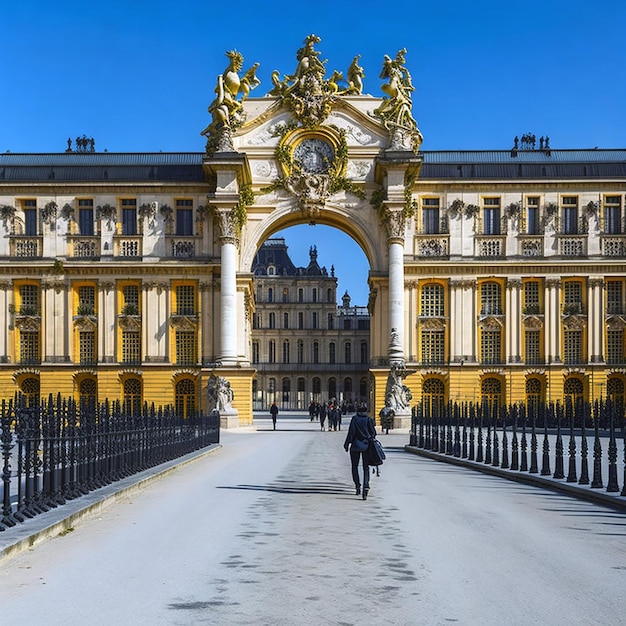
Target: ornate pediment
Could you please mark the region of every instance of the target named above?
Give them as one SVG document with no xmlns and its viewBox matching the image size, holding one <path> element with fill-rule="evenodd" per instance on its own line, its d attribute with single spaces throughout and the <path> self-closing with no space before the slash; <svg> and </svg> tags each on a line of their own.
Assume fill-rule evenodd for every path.
<svg viewBox="0 0 626 626">
<path fill-rule="evenodd" d="M 142 326 L 141 321 L 141 316 L 137 315 L 119 315 L 118 318 L 120 327 L 126 331 L 140 331 Z"/>
<path fill-rule="evenodd" d="M 523 325 L 525 329 L 532 330 L 540 330 L 544 326 L 543 318 L 535 315 L 529 315 L 523 317 Z"/>
<path fill-rule="evenodd" d="M 606 319 L 606 323 L 608 331 L 609 330 L 615 331 L 624 329 L 626 326 L 626 320 L 623 316 L 619 315 L 612 315 Z"/>
<path fill-rule="evenodd" d="M 21 315 L 16 315 L 15 321 L 15 325 L 20 331 L 27 332 L 35 332 L 39 331 L 41 323 L 41 319 L 39 316 Z"/>
<path fill-rule="evenodd" d="M 95 316 L 87 315 L 74 316 L 74 326 L 77 330 L 85 332 L 95 331 L 97 328 L 97 319 Z"/>
<path fill-rule="evenodd" d="M 198 321 L 196 316 L 176 315 L 172 315 L 170 318 L 170 323 L 172 327 L 178 330 L 187 330 L 191 331 L 196 330 L 198 325 Z"/>
<path fill-rule="evenodd" d="M 564 329 L 569 330 L 581 330 L 585 328 L 586 324 L 586 317 L 577 315 L 563 316 L 562 322 Z"/>
<path fill-rule="evenodd" d="M 479 325 L 481 329 L 486 330 L 490 330 L 494 331 L 501 330 L 504 326 L 504 321 L 499 317 L 488 315 L 479 320 Z"/>
<path fill-rule="evenodd" d="M 420 327 L 424 330 L 440 331 L 444 331 L 446 327 L 445 319 L 441 318 L 419 318 L 418 321 Z"/>
</svg>

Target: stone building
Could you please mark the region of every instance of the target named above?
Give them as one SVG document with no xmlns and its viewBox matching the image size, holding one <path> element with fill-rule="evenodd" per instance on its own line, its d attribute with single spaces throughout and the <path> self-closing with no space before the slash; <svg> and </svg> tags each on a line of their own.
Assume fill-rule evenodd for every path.
<svg viewBox="0 0 626 626">
<path fill-rule="evenodd" d="M 383 59 L 382 98 L 366 95 L 357 56 L 345 72 L 328 73 L 312 34 L 297 53 L 293 73 L 275 71 L 267 96 L 246 97 L 258 81 L 237 52 L 228 53 L 230 65 L 217 79 L 205 152 L 122 154 L 70 149 L 56 154 L 0 154 L 0 390 L 8 398 L 16 389 L 28 394 L 55 394 L 176 404 L 184 411 L 207 407 L 211 377 L 226 381 L 234 397 L 226 425 L 251 423 L 253 402 L 266 402 L 261 343 L 255 364 L 253 318 L 269 313 L 270 303 L 258 297 L 253 270 L 256 255 L 273 234 L 297 224 L 319 223 L 340 229 L 360 245 L 369 263 L 369 321 L 367 393 L 374 413 L 398 396 L 392 386 L 410 389 L 411 401 L 486 400 L 500 403 L 584 397 L 623 397 L 626 383 L 626 149 L 557 149 L 548 137 L 521 136 L 500 150 L 425 151 L 413 114 L 413 86 L 403 51 Z M 289 379 L 289 402 L 301 402 L 299 377 L 305 381 L 303 399 L 316 392 L 298 373 L 298 346 L 289 346 L 289 363 L 275 372 L 275 393 L 284 394 L 283 379 Z M 336 392 L 346 393 L 342 345 L 336 345 Z M 318 276 L 318 297 L 325 301 L 334 277 Z M 363 373 L 353 375 L 352 393 L 361 396 Z M 361 348 L 352 344 L 351 360 L 361 366 Z M 330 391 L 330 379 L 320 376 L 320 395 Z M 318 315 L 336 314 L 335 297 Z M 284 345 L 275 345 L 275 357 L 280 362 Z"/>
<path fill-rule="evenodd" d="M 337 280 L 332 266 L 330 273 L 318 264 L 316 247 L 310 247 L 310 262 L 307 267 L 295 267 L 290 257 L 284 238 L 273 238 L 265 241 L 255 257 L 252 267 L 256 308 L 253 319 L 252 342 L 252 365 L 257 371 L 252 385 L 254 409 L 267 409 L 275 400 L 281 409 L 307 409 L 310 402 L 326 402 L 333 399 L 339 402 L 369 401 L 369 315 L 366 306 L 351 306 L 349 293 L 344 293 L 341 306 L 337 306 Z"/>
</svg>

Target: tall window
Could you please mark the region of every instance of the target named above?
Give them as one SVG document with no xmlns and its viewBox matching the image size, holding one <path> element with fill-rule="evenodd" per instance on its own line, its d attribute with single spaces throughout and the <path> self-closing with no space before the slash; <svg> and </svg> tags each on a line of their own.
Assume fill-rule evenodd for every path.
<svg viewBox="0 0 626 626">
<path fill-rule="evenodd" d="M 439 198 L 422 198 L 422 226 L 424 234 L 438 234 L 441 232 L 440 223 L 440 202 Z"/>
<path fill-rule="evenodd" d="M 271 329 L 275 329 L 276 324 L 275 323 L 275 314 L 274 312 L 270 312 L 269 315 L 269 328 Z"/>
<path fill-rule="evenodd" d="M 255 340 L 252 344 L 252 363 L 257 364 L 259 363 L 259 343 Z"/>
<path fill-rule="evenodd" d="M 334 302 L 333 293 L 333 292 L 332 288 L 328 288 L 327 291 L 327 302 L 330 303 Z"/>
<path fill-rule="evenodd" d="M 78 294 L 77 313 L 80 315 L 95 315 L 95 287 L 90 285 L 78 286 Z"/>
<path fill-rule="evenodd" d="M 541 312 L 540 305 L 540 281 L 524 281 L 523 298 L 523 313 L 529 315 L 534 314 L 538 314 Z"/>
<path fill-rule="evenodd" d="M 445 315 L 444 300 L 444 290 L 442 285 L 438 284 L 427 284 L 422 287 L 421 296 L 421 307 L 420 314 L 424 317 L 442 317 Z"/>
<path fill-rule="evenodd" d="M 606 282 L 607 314 L 622 314 L 624 311 L 623 298 L 624 294 L 623 289 L 623 281 L 607 280 Z"/>
<path fill-rule="evenodd" d="M 289 292 L 288 288 L 284 288 L 283 290 L 282 301 L 284 303 L 288 303 L 289 301 Z"/>
<path fill-rule="evenodd" d="M 313 363 L 317 364 L 321 361 L 319 361 L 320 357 L 319 346 L 319 342 L 315 341 L 313 343 Z"/>
<path fill-rule="evenodd" d="M 481 284 L 480 290 L 481 304 L 481 315 L 502 315 L 502 306 L 501 287 L 499 283 L 493 282 L 486 282 Z"/>
<path fill-rule="evenodd" d="M 304 300 L 304 292 L 302 288 L 299 288 L 298 291 L 298 302 L 303 302 Z"/>
<path fill-rule="evenodd" d="M 197 362 L 197 344 L 195 331 L 184 331 L 180 330 L 175 333 L 176 353 L 176 363 L 180 365 L 195 365 Z"/>
<path fill-rule="evenodd" d="M 444 384 L 440 379 L 434 378 L 428 378 L 424 381 L 423 388 L 423 403 L 425 415 L 427 417 L 437 417 L 442 416 L 445 399 L 445 388 Z"/>
<path fill-rule="evenodd" d="M 189 417 L 195 414 L 196 408 L 196 387 L 194 381 L 188 378 L 184 378 L 177 382 L 175 388 L 175 407 L 177 414 L 185 418 Z"/>
<path fill-rule="evenodd" d="M 327 320 L 327 326 L 329 330 L 333 330 L 334 328 L 334 317 L 333 313 L 328 313 Z"/>
<path fill-rule="evenodd" d="M 330 342 L 329 345 L 329 363 L 331 364 L 335 364 L 336 360 L 336 346 L 335 342 Z"/>
<path fill-rule="evenodd" d="M 268 362 L 271 363 L 275 363 L 276 361 L 276 345 L 274 340 L 270 340 L 268 344 Z"/>
<path fill-rule="evenodd" d="M 22 207 L 24 215 L 24 234 L 28 236 L 36 236 L 38 233 L 38 226 L 37 205 L 36 200 L 23 200 Z"/>
<path fill-rule="evenodd" d="M 483 207 L 484 228 L 484 235 L 499 235 L 501 232 L 500 198 L 483 198 L 484 208 Z"/>
<path fill-rule="evenodd" d="M 126 364 L 141 364 L 141 335 L 139 331 L 135 330 L 124 330 L 122 333 L 122 362 Z"/>
<path fill-rule="evenodd" d="M 352 346 L 350 341 L 346 341 L 345 345 L 344 346 L 344 361 L 347 365 L 352 363 Z"/>
<path fill-rule="evenodd" d="M 582 338 L 582 331 L 577 329 L 566 329 L 564 332 L 564 363 L 567 365 L 572 365 L 581 364 L 583 361 Z"/>
<path fill-rule="evenodd" d="M 367 341 L 361 341 L 360 346 L 360 352 L 361 358 L 360 363 L 363 364 L 368 364 L 369 360 L 369 356 L 368 345 Z"/>
<path fill-rule="evenodd" d="M 19 362 L 22 364 L 35 364 L 39 363 L 41 359 L 40 354 L 40 347 L 39 332 L 35 331 L 20 331 L 20 357 Z"/>
<path fill-rule="evenodd" d="M 285 312 L 283 314 L 283 329 L 288 329 L 289 327 L 289 313 Z"/>
<path fill-rule="evenodd" d="M 176 236 L 193 236 L 193 231 L 194 220 L 193 215 L 193 200 L 189 199 L 178 199 L 175 201 L 176 213 Z"/>
<path fill-rule="evenodd" d="M 526 382 L 526 398 L 528 406 L 532 407 L 536 410 L 542 400 L 542 385 L 541 381 L 537 378 L 529 378 Z"/>
<path fill-rule="evenodd" d="M 87 236 L 94 236 L 94 210 L 93 199 L 78 199 L 78 223 L 80 235 Z"/>
<path fill-rule="evenodd" d="M 492 415 L 497 415 L 502 401 L 502 385 L 499 379 L 490 377 L 483 380 L 481 384 L 481 401 L 486 404 L 487 408 L 490 410 Z"/>
<path fill-rule="evenodd" d="M 578 234 L 578 196 L 564 196 L 561 200 L 561 214 L 562 226 L 561 230 L 562 234 Z"/>
<path fill-rule="evenodd" d="M 97 399 L 97 382 L 95 378 L 86 377 L 79 381 L 78 388 L 81 406 L 94 407 Z"/>
<path fill-rule="evenodd" d="M 501 363 L 501 330 L 483 329 L 481 333 L 481 363 L 486 364 L 496 364 Z"/>
<path fill-rule="evenodd" d="M 132 414 L 137 414 L 141 412 L 142 398 L 142 386 L 140 378 L 128 378 L 123 383 L 124 407 L 125 411 Z"/>
<path fill-rule="evenodd" d="M 571 405 L 575 407 L 583 398 L 583 389 L 584 391 L 583 382 L 579 378 L 571 377 L 566 379 L 564 385 L 564 400 L 571 402 Z"/>
<path fill-rule="evenodd" d="M 39 289 L 38 285 L 27 284 L 25 285 L 21 285 L 19 289 L 20 299 L 20 308 L 19 313 L 22 315 L 40 315 L 39 298 Z"/>
<path fill-rule="evenodd" d="M 540 198 L 536 196 L 526 197 L 525 218 L 525 233 L 529 235 L 534 235 L 541 234 L 540 205 L 539 206 Z"/>
<path fill-rule="evenodd" d="M 564 308 L 563 312 L 566 314 L 580 314 L 583 312 L 582 299 L 582 283 L 579 281 L 566 281 L 563 286 L 563 298 Z"/>
<path fill-rule="evenodd" d="M 137 220 L 136 199 L 121 199 L 122 217 L 122 235 L 137 235 Z"/>
<path fill-rule="evenodd" d="M 302 312 L 298 312 L 298 329 L 302 330 L 303 328 L 304 330 L 304 313 Z"/>
<path fill-rule="evenodd" d="M 283 355 L 283 363 L 288 364 L 290 361 L 290 345 L 288 340 L 284 340 L 282 345 Z"/>
<path fill-rule="evenodd" d="M 317 312 L 312 312 L 312 328 L 314 329 L 318 329 L 319 327 L 319 316 Z"/>
<path fill-rule="evenodd" d="M 622 234 L 622 215 L 621 196 L 605 196 L 604 201 L 604 234 Z"/>
<path fill-rule="evenodd" d="M 78 335 L 79 341 L 79 363 L 85 365 L 92 365 L 96 363 L 96 335 L 94 331 L 80 331 Z"/>
<path fill-rule="evenodd" d="M 195 286 L 191 285 L 177 285 L 175 288 L 175 296 L 176 300 L 175 307 L 176 315 L 196 315 L 196 307 Z"/>
<path fill-rule="evenodd" d="M 445 362 L 445 335 L 443 330 L 435 330 L 423 329 L 421 333 L 421 346 L 422 352 L 421 359 L 423 364 L 441 364 Z"/>
<path fill-rule="evenodd" d="M 531 329 L 527 329 L 524 331 L 525 351 L 525 360 L 526 364 L 536 365 L 542 363 L 541 354 L 541 335 L 539 330 Z"/>
<path fill-rule="evenodd" d="M 298 340 L 297 343 L 297 362 L 300 364 L 304 363 L 304 344 L 303 340 Z"/>
<path fill-rule="evenodd" d="M 130 285 L 124 285 L 122 288 L 123 303 L 121 311 L 127 315 L 139 315 L 140 310 L 139 305 L 139 286 L 135 284 Z"/>
<path fill-rule="evenodd" d="M 312 291 L 312 302 L 316 303 L 317 302 L 317 298 L 318 292 L 317 288 L 313 288 Z"/>
<path fill-rule="evenodd" d="M 607 330 L 607 364 L 622 364 L 625 362 L 624 355 L 624 329 L 620 328 L 621 329 Z"/>
</svg>

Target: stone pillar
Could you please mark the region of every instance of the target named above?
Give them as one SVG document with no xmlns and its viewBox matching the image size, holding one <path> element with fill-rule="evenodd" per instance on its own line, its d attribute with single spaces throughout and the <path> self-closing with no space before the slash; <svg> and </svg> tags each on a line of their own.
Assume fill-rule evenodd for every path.
<svg viewBox="0 0 626 626">
<path fill-rule="evenodd" d="M 403 264 L 404 242 L 403 238 L 396 237 L 388 239 L 389 247 L 389 335 L 390 339 L 388 355 L 391 363 L 396 362 L 404 363 L 404 268 Z"/>
<path fill-rule="evenodd" d="M 561 349 L 560 332 L 561 322 L 559 296 L 561 282 L 559 278 L 548 278 L 545 282 L 545 350 L 547 363 L 561 363 Z"/>
<path fill-rule="evenodd" d="M 517 363 L 521 362 L 521 296 L 522 282 L 520 278 L 510 278 L 507 280 L 506 303 L 506 324 L 505 328 L 506 340 L 506 363 Z"/>
<path fill-rule="evenodd" d="M 230 211 L 221 211 L 216 215 L 219 232 L 219 240 L 221 248 L 221 273 L 220 296 L 220 354 L 219 359 L 222 366 L 231 366 L 237 364 L 237 333 L 238 329 L 237 292 L 237 245 L 238 241 L 235 235 L 235 218 L 232 210 Z"/>
<path fill-rule="evenodd" d="M 68 286 L 64 278 L 59 277 L 42 281 L 42 296 L 44 300 L 42 308 L 41 328 L 42 338 L 42 358 L 43 362 L 55 363 L 68 362 L 70 358 L 70 345 L 69 338 L 72 332 L 72 316 L 67 314 L 69 310 L 68 295 Z"/>
<path fill-rule="evenodd" d="M 115 305 L 115 285 L 111 282 L 103 282 L 99 284 L 98 297 L 99 301 L 98 306 L 98 324 L 97 328 L 98 346 L 98 361 L 105 363 L 113 363 L 118 361 L 118 355 L 116 354 L 117 340 L 117 334 L 116 330 L 117 322 L 117 313 Z"/>
<path fill-rule="evenodd" d="M 5 321 L 10 319 L 10 305 L 13 301 L 12 294 L 12 281 L 0 281 L 0 311 Z M 10 325 L 9 323 L 5 323 L 0 331 L 0 363 L 9 363 L 9 329 Z"/>
<path fill-rule="evenodd" d="M 600 363 L 604 361 L 603 356 L 603 329 L 604 309 L 602 299 L 602 295 L 604 287 L 604 282 L 603 277 L 589 277 L 588 282 L 588 348 L 589 362 L 594 363 Z"/>
</svg>

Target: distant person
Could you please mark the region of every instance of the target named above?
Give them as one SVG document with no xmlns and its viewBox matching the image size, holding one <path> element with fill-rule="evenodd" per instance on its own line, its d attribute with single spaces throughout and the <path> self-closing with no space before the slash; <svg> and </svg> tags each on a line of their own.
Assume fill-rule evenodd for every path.
<svg viewBox="0 0 626 626">
<path fill-rule="evenodd" d="M 276 423 L 277 417 L 279 410 L 277 405 L 276 402 L 273 402 L 270 409 L 270 413 L 272 417 L 273 426 L 273 430 L 276 430 Z"/>
<path fill-rule="evenodd" d="M 309 406 L 309 413 L 310 421 L 313 422 L 316 415 L 316 406 L 315 404 L 312 400 Z"/>
<path fill-rule="evenodd" d="M 319 415 L 321 430 L 324 431 L 325 429 L 325 424 L 327 413 L 327 408 L 325 403 L 317 405 L 319 406 Z"/>
<path fill-rule="evenodd" d="M 369 490 L 369 466 L 363 453 L 367 450 L 370 438 L 376 437 L 375 421 L 367 414 L 367 406 L 363 403 L 359 403 L 356 414 L 352 417 L 347 435 L 344 444 L 344 449 L 350 452 L 352 475 L 357 495 L 361 495 L 361 482 L 359 472 L 359 462 L 362 458 L 363 472 L 363 485 L 362 498 L 366 501 Z"/>
</svg>

